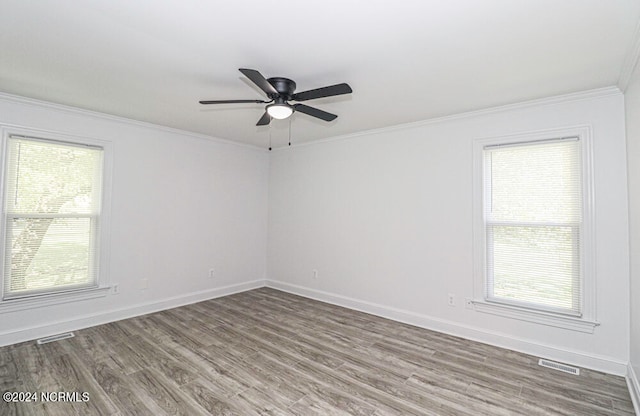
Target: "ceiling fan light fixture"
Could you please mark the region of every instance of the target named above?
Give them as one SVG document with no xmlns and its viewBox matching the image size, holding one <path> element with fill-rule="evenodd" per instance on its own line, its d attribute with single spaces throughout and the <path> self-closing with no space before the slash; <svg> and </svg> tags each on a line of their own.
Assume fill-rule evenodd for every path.
<svg viewBox="0 0 640 416">
<path fill-rule="evenodd" d="M 293 114 L 293 110 L 291 106 L 287 104 L 271 104 L 266 107 L 267 113 L 272 117 L 276 119 L 285 119 Z"/>
</svg>

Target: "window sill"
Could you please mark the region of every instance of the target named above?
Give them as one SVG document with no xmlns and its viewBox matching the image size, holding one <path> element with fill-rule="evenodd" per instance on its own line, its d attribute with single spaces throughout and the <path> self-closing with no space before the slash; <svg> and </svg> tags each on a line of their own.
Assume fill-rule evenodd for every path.
<svg viewBox="0 0 640 416">
<path fill-rule="evenodd" d="M 495 304 L 484 301 L 477 301 L 473 301 L 474 309 L 479 312 L 491 314 L 534 323 L 587 333 L 593 333 L 596 326 L 600 325 L 598 322 L 586 320 L 581 318 L 565 316 L 506 305 Z"/>
<path fill-rule="evenodd" d="M 22 298 L 12 299 L 0 301 L 0 313 L 5 313 L 54 305 L 104 297 L 108 294 L 110 287 L 97 287 L 66 292 Z"/>
</svg>

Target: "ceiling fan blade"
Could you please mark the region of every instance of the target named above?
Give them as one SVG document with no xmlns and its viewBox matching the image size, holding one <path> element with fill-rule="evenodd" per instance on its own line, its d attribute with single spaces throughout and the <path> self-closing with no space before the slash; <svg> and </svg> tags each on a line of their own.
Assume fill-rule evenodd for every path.
<svg viewBox="0 0 640 416">
<path fill-rule="evenodd" d="M 304 101 L 319 98 L 340 95 L 352 93 L 352 89 L 349 85 L 344 83 L 334 85 L 311 90 L 306 91 L 294 94 L 291 99 L 297 101 Z"/>
<path fill-rule="evenodd" d="M 239 71 L 241 72 L 248 78 L 263 91 L 268 95 L 278 94 L 277 90 L 270 84 L 267 80 L 259 71 L 251 69 L 240 68 Z"/>
<path fill-rule="evenodd" d="M 261 126 L 270 124 L 271 118 L 271 117 L 265 110 L 265 112 L 261 118 L 259 120 L 256 125 L 257 126 Z"/>
<path fill-rule="evenodd" d="M 337 115 L 329 113 L 319 109 L 302 104 L 296 104 L 292 106 L 296 109 L 295 110 L 320 119 L 327 121 L 331 121 L 338 117 Z"/>
<path fill-rule="evenodd" d="M 257 100 L 206 100 L 204 101 L 199 101 L 200 104 L 227 104 L 246 103 L 267 103 L 271 101 Z"/>
</svg>

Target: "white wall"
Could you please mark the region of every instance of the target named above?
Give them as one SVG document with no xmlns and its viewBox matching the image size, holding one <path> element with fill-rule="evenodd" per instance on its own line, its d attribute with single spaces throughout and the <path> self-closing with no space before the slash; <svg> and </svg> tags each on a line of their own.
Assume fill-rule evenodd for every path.
<svg viewBox="0 0 640 416">
<path fill-rule="evenodd" d="M 268 270 L 269 285 L 455 334 L 580 365 L 621 374 L 625 372 L 629 354 L 628 231 L 624 113 L 624 98 L 617 89 L 603 90 L 423 123 L 274 151 L 270 163 Z M 465 309 L 462 299 L 473 295 L 472 172 L 472 143 L 474 139 L 587 124 L 593 131 L 597 249 L 597 320 L 602 324 L 589 334 L 496 316 Z M 447 293 L 456 294 L 457 307 L 447 307 Z M 312 269 L 318 269 L 318 279 L 313 278 Z"/>
<path fill-rule="evenodd" d="M 630 228 L 630 249 L 631 257 L 630 262 L 631 284 L 631 334 L 630 361 L 636 375 L 640 376 L 640 68 L 636 68 L 625 93 L 627 140 L 628 177 Z"/>
<path fill-rule="evenodd" d="M 268 153 L 262 150 L 139 123 L 4 96 L 0 96 L 0 123 L 53 131 L 110 141 L 114 144 L 109 265 L 111 282 L 119 284 L 120 294 L 81 302 L 0 314 L 0 345 L 7 344 L 180 304 L 248 288 L 263 285 L 266 266 L 267 198 L 268 186 Z M 149 289 L 140 290 L 140 280 L 147 278 Z M 207 271 L 215 267 L 216 277 L 210 280 Z"/>
<path fill-rule="evenodd" d="M 618 91 L 604 90 L 536 104 L 528 104 L 362 134 L 335 140 L 277 150 L 272 153 L 174 131 L 0 95 L 0 124 L 10 124 L 113 141 L 115 148 L 112 205 L 110 276 L 120 285 L 121 293 L 98 299 L 0 315 L 0 345 L 21 341 L 262 285 L 268 256 L 269 285 L 448 332 L 580 365 L 621 374 L 629 358 L 629 267 L 626 162 L 623 97 Z M 593 130 L 597 226 L 597 319 L 601 324 L 592 335 L 484 314 L 463 308 L 462 299 L 473 294 L 472 175 L 472 139 L 588 124 Z M 629 140 L 631 185 L 640 179 L 632 158 L 640 144 Z M 638 364 L 638 323 L 635 319 L 633 363 Z M 446 306 L 448 292 L 457 295 L 457 307 Z M 632 194 L 632 217 L 637 219 L 637 191 Z M 635 80 L 627 99 L 628 111 L 637 87 Z M 150 279 L 147 291 L 138 289 L 142 278 Z M 210 267 L 216 268 L 217 279 L 206 277 Z M 318 269 L 318 279 L 313 279 L 312 269 Z M 638 241 L 637 226 L 632 236 Z"/>
</svg>

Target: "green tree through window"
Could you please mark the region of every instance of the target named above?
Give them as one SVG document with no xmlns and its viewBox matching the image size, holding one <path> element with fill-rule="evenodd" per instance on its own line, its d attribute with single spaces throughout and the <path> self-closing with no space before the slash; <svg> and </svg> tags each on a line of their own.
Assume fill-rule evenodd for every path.
<svg viewBox="0 0 640 416">
<path fill-rule="evenodd" d="M 582 280 L 580 250 L 582 219 L 582 172 L 580 142 L 575 138 L 492 146 L 486 147 L 484 151 L 485 163 L 484 193 L 485 197 L 485 227 L 487 250 L 487 298 L 492 301 L 577 315 L 581 314 Z"/>
<path fill-rule="evenodd" d="M 97 283 L 97 234 L 99 225 L 103 150 L 99 148 L 51 141 L 12 137 L 8 140 L 5 182 L 5 281 L 4 298 L 92 286 Z"/>
</svg>

